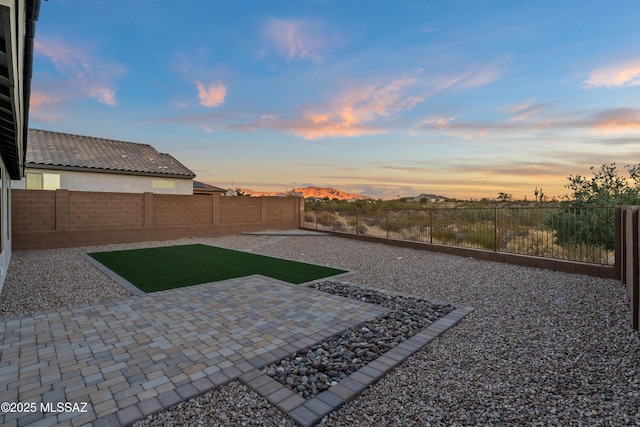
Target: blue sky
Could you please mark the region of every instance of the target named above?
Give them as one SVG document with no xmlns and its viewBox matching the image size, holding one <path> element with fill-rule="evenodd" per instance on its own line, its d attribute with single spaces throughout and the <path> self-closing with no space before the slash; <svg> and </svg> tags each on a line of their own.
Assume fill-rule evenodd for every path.
<svg viewBox="0 0 640 427">
<path fill-rule="evenodd" d="M 185 0 L 181 2 L 56 0 L 42 2 L 36 35 L 30 127 L 148 144 L 171 154 L 195 172 L 200 181 L 226 188 L 234 186 L 264 191 L 282 191 L 301 186 L 329 186 L 372 197 L 391 198 L 428 193 L 460 198 L 496 197 L 499 191 L 531 199 L 536 186 L 549 196 L 565 195 L 568 175 L 590 175 L 589 167 L 614 162 L 621 166 L 640 162 L 640 1 L 578 1 L 428 1 L 329 0 L 212 2 Z"/>
</svg>

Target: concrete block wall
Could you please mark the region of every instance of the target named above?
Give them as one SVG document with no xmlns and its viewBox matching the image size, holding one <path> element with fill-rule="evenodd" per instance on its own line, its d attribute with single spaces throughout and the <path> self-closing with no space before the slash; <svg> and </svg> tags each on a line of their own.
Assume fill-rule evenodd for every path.
<svg viewBox="0 0 640 427">
<path fill-rule="evenodd" d="M 68 229 L 77 230 L 110 229 L 143 227 L 144 202 L 142 194 L 124 193 L 79 192 L 64 190 L 55 191 L 59 195 L 68 194 Z M 58 209 L 65 209 L 64 200 L 56 200 Z M 63 212 L 59 212 L 57 217 L 65 216 Z"/>
<path fill-rule="evenodd" d="M 220 197 L 220 224 L 230 224 L 253 223 L 260 222 L 262 218 L 262 211 L 261 198 L 243 197 Z"/>
<path fill-rule="evenodd" d="M 153 201 L 154 225 L 159 227 L 168 226 L 207 225 L 213 223 L 212 202 L 212 196 L 174 195 L 154 195 Z"/>
<path fill-rule="evenodd" d="M 299 228 L 304 204 L 299 197 L 262 197 L 258 198 L 197 195 L 162 195 L 150 193 L 115 193 L 60 190 L 53 191 L 16 189 L 12 191 L 12 246 L 14 250 L 40 249 L 120 243 L 154 240 L 167 240 L 188 237 L 203 237 L 272 229 L 284 229 Z"/>
<path fill-rule="evenodd" d="M 37 191 L 11 190 L 12 224 L 12 233 L 29 232 L 52 231 L 56 229 L 56 191 Z"/>
</svg>

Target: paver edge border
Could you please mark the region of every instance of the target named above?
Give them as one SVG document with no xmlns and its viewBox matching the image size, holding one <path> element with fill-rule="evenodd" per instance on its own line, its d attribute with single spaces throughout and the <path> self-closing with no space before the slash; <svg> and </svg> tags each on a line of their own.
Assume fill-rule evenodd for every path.
<svg viewBox="0 0 640 427">
<path fill-rule="evenodd" d="M 108 277 L 134 296 L 139 296 L 146 295 L 146 293 L 107 267 L 103 264 L 96 260 L 87 253 L 81 253 L 82 257 L 93 266 Z"/>
<path fill-rule="evenodd" d="M 321 393 L 316 397 L 306 400 L 270 377 L 261 371 L 262 366 L 255 366 L 260 375 L 253 373 L 245 377 L 240 375 L 239 380 L 244 384 L 266 399 L 301 426 L 308 427 L 315 425 L 326 415 L 336 410 L 362 393 L 367 387 L 376 383 L 390 371 L 405 361 L 435 338 L 439 336 L 457 324 L 468 314 L 476 309 L 471 306 L 460 306 L 397 346 L 382 354 L 375 360 L 362 367 L 345 379 Z M 268 382 L 262 377 L 268 378 Z"/>
</svg>

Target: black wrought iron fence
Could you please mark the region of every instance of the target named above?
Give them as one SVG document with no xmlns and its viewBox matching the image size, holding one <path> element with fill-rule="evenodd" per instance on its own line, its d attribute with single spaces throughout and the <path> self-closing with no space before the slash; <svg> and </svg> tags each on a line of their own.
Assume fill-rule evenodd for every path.
<svg viewBox="0 0 640 427">
<path fill-rule="evenodd" d="M 608 265 L 614 265 L 615 223 L 615 207 L 573 207 L 533 208 L 450 208 L 415 210 L 394 210 L 390 209 L 374 210 L 343 210 L 339 211 L 317 210 L 305 212 L 305 227 L 310 228 L 373 236 L 397 240 L 403 240 L 489 250 L 499 252 Z"/>
</svg>

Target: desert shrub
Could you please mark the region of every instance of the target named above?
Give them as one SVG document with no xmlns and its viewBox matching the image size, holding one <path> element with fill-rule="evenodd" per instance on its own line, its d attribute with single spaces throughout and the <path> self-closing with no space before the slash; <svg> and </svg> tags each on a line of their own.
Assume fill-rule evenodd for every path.
<svg viewBox="0 0 640 427">
<path fill-rule="evenodd" d="M 335 214 L 331 212 L 323 211 L 316 213 L 316 219 L 318 224 L 325 226 L 333 226 L 335 222 Z"/>
<path fill-rule="evenodd" d="M 339 219 L 335 221 L 335 229 L 341 231 L 345 230 L 347 227 L 346 228 L 346 224 L 343 220 Z"/>
<path fill-rule="evenodd" d="M 361 223 L 357 224 L 356 229 L 355 229 L 357 234 L 364 234 L 368 231 L 368 227 L 365 223 L 359 222 Z"/>
<path fill-rule="evenodd" d="M 488 249 L 495 249 L 495 231 L 492 223 L 485 223 L 481 224 L 477 224 L 467 227 L 462 230 L 462 238 L 473 245 Z"/>
<path fill-rule="evenodd" d="M 408 222 L 405 216 L 400 216 L 395 213 L 390 214 L 388 221 L 385 219 L 381 221 L 379 225 L 383 230 L 391 232 L 399 232 L 408 227 Z"/>
<path fill-rule="evenodd" d="M 304 221 L 310 223 L 315 223 L 315 214 L 314 214 L 311 212 L 305 212 L 304 215 Z"/>
<path fill-rule="evenodd" d="M 401 238 L 405 240 L 409 240 L 414 241 L 423 242 L 428 240 L 428 235 L 423 231 L 423 227 L 413 226 L 408 229 L 404 229 L 401 234 Z"/>
<path fill-rule="evenodd" d="M 493 208 L 464 208 L 455 211 L 455 215 L 462 221 L 470 222 L 487 221 L 494 221 L 495 212 Z"/>
<path fill-rule="evenodd" d="M 555 236 L 557 243 L 564 246 L 577 245 L 600 245 L 607 250 L 614 250 L 615 232 L 614 210 L 610 208 L 593 208 L 565 207 L 557 210 L 547 218 L 547 225 L 555 231 Z"/>
<path fill-rule="evenodd" d="M 446 226 L 444 227 L 434 227 L 431 232 L 434 242 L 447 244 L 445 243 L 454 244 L 459 241 L 458 233 L 454 226 Z"/>
</svg>

